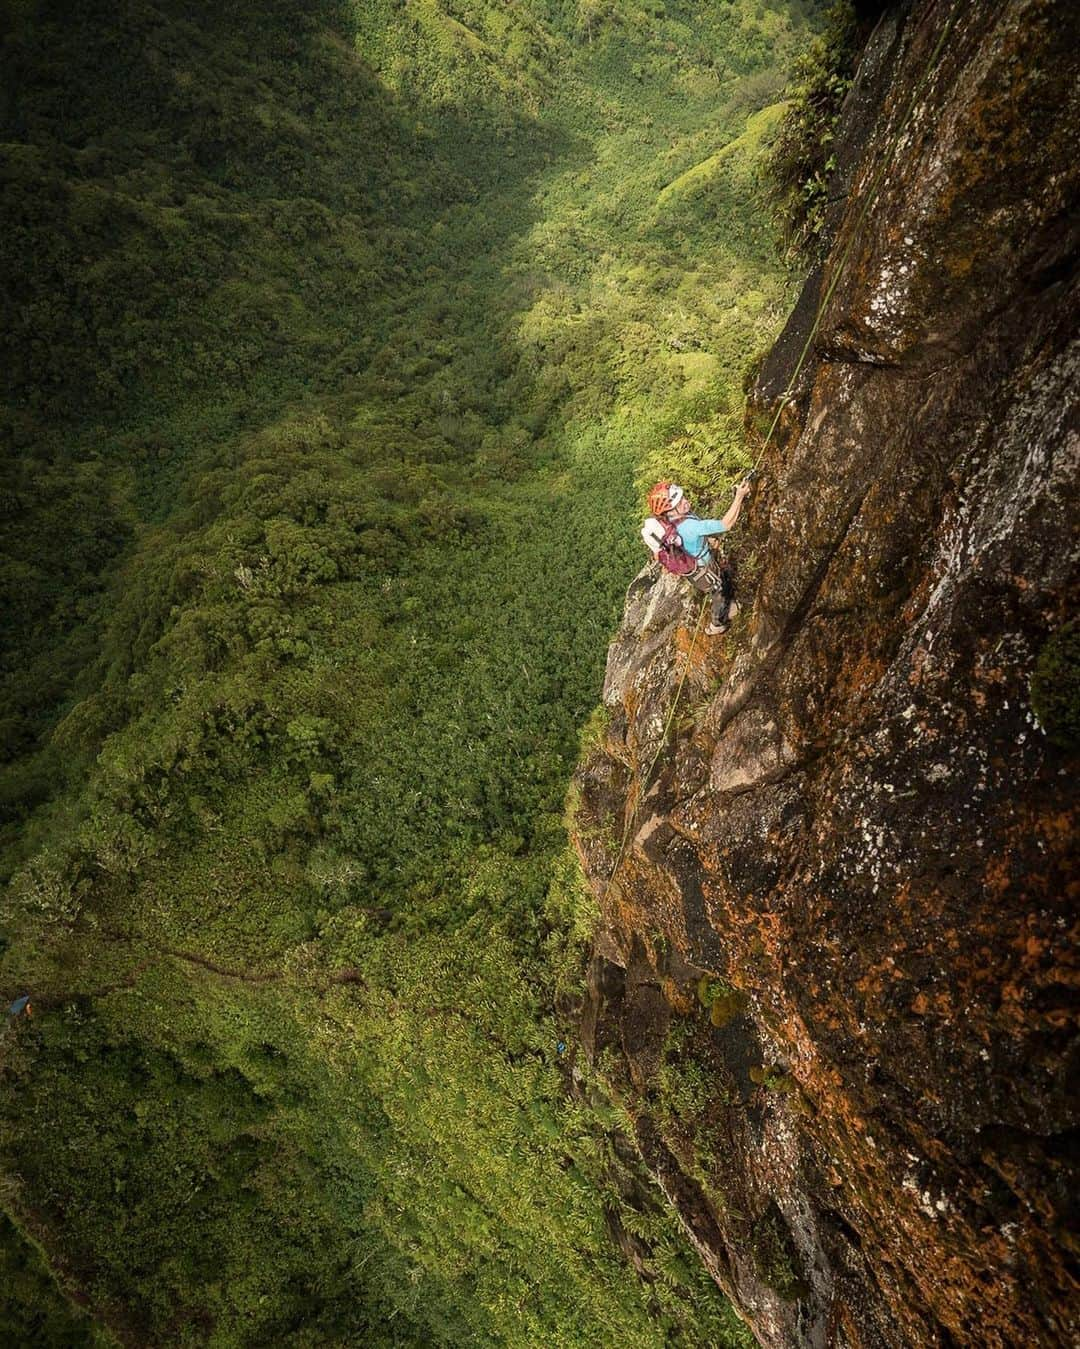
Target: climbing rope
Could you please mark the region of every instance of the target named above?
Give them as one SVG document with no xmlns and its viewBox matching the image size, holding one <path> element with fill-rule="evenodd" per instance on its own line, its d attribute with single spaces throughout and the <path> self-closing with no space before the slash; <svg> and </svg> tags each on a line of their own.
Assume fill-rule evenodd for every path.
<svg viewBox="0 0 1080 1349">
<path fill-rule="evenodd" d="M 826 310 L 844 272 L 850 253 L 880 189 L 885 176 L 892 164 L 899 141 L 925 85 L 937 63 L 945 43 L 955 24 L 961 6 L 955 6 L 951 11 L 897 127 L 887 152 L 882 158 L 867 190 L 862 206 L 835 268 L 829 284 L 818 306 L 814 322 L 786 388 L 779 398 L 776 412 L 751 471 L 757 471 L 785 408 L 795 397 L 795 385 L 811 346 L 818 332 Z"/>
<path fill-rule="evenodd" d="M 638 803 L 644 799 L 651 781 L 653 770 L 666 743 L 669 730 L 677 709 L 682 690 L 691 666 L 693 653 L 702 627 L 706 610 L 711 601 L 711 595 L 707 593 L 703 599 L 693 637 L 669 713 L 662 730 L 657 750 L 651 762 L 644 778 L 638 801 L 629 815 L 616 859 L 608 878 L 607 885 L 610 886 L 622 861 L 633 825 Z"/>
<path fill-rule="evenodd" d="M 847 241 L 834 269 L 832 277 L 818 305 L 812 326 L 786 388 L 779 398 L 776 411 L 747 478 L 756 475 L 785 408 L 795 397 L 795 386 L 833 295 L 845 270 L 851 251 L 893 161 L 901 137 L 959 15 L 962 4 L 953 6 L 894 133 L 889 146 L 868 186 L 863 203 Z M 663 751 L 693 659 L 704 616 L 712 596 L 705 594 L 693 636 L 657 749 L 644 776 L 637 800 L 629 813 L 618 852 L 604 888 L 610 887 L 624 858 L 639 804 L 647 795 L 655 768 Z"/>
</svg>

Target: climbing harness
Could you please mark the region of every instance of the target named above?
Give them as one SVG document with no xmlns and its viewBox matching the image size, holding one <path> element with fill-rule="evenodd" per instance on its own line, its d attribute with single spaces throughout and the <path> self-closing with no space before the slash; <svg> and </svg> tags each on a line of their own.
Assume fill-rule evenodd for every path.
<svg viewBox="0 0 1080 1349">
<path fill-rule="evenodd" d="M 867 189 L 863 204 L 825 292 L 818 304 L 813 324 L 785 390 L 780 396 L 775 414 L 751 468 L 742 481 L 753 482 L 760 473 L 760 466 L 786 406 L 796 398 L 795 386 L 825 313 L 844 271 L 851 251 L 891 165 L 902 135 L 958 17 L 962 5 L 954 5 L 892 137 L 887 153 L 883 155 Z M 644 777 L 633 809 L 629 811 L 620 846 L 606 884 L 611 885 L 624 858 L 639 804 L 647 794 L 656 765 L 664 748 L 692 662 L 711 595 L 705 593 L 692 640 L 687 652 L 683 670 L 655 753 Z M 659 502 L 661 489 L 665 489 L 665 500 L 674 488 L 682 498 L 682 489 L 662 482 L 650 492 L 649 505 L 653 510 L 653 497 Z"/>
</svg>

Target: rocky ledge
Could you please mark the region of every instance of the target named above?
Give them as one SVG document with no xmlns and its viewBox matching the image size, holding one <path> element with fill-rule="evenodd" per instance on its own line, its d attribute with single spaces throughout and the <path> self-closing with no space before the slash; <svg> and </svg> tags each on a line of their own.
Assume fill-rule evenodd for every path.
<svg viewBox="0 0 1080 1349">
<path fill-rule="evenodd" d="M 1076 627 L 1077 330 L 1078 18 L 1067 0 L 1016 0 L 998 5 L 922 0 L 886 10 L 869 39 L 843 114 L 831 250 L 758 378 L 751 432 L 784 404 L 739 549 L 744 612 L 726 638 L 694 640 L 696 594 L 648 567 L 633 582 L 606 676 L 607 736 L 580 771 L 577 845 L 601 909 L 581 1027 L 583 1044 L 631 1114 L 639 1152 L 677 1210 L 704 1260 L 765 1346 L 1065 1345 L 1080 1339 L 1077 1278 L 1076 913 L 1075 829 Z M 807 361 L 790 389 L 821 295 L 829 297 Z M 690 666 L 670 736 L 661 737 L 686 662 Z M 866 194 L 886 160 L 869 212 Z"/>
</svg>

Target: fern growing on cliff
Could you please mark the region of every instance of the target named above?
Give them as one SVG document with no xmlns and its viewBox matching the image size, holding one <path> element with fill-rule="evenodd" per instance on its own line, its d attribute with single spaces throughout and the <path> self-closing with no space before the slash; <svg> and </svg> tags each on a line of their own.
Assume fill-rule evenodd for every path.
<svg viewBox="0 0 1080 1349">
<path fill-rule="evenodd" d="M 794 65 L 789 102 L 769 154 L 766 167 L 775 209 L 782 228 L 788 252 L 811 259 L 820 251 L 828 204 L 830 179 L 835 167 L 835 132 L 843 100 L 851 84 L 856 32 L 854 7 L 849 0 L 838 0 L 828 12 L 826 27 Z"/>
</svg>

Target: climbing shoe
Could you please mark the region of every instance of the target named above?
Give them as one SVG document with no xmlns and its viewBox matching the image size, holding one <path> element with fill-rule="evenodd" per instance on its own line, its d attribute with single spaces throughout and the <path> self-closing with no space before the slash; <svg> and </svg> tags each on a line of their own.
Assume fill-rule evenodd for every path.
<svg viewBox="0 0 1080 1349">
<path fill-rule="evenodd" d="M 737 602 L 733 600 L 729 605 L 725 619 L 721 622 L 711 622 L 705 627 L 704 631 L 706 636 L 720 635 L 726 632 L 730 626 L 730 621 L 739 611 L 739 606 Z"/>
</svg>

